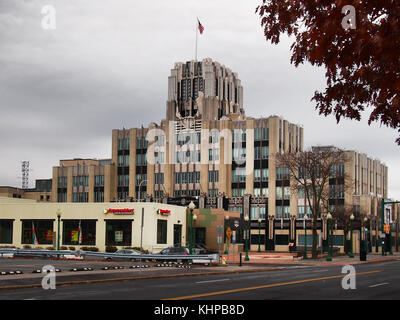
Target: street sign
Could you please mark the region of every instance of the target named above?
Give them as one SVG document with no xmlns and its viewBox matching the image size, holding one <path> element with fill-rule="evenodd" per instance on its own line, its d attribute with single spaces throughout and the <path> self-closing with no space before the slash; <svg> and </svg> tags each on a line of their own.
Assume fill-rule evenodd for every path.
<svg viewBox="0 0 400 320">
<path fill-rule="evenodd" d="M 228 227 L 226 231 L 226 235 L 228 239 L 230 239 L 232 235 L 232 231 L 230 227 Z"/>
<path fill-rule="evenodd" d="M 385 204 L 384 217 L 384 222 L 387 226 L 388 225 L 391 223 L 392 219 L 392 206 L 391 204 L 387 204 L 386 206 Z"/>
</svg>

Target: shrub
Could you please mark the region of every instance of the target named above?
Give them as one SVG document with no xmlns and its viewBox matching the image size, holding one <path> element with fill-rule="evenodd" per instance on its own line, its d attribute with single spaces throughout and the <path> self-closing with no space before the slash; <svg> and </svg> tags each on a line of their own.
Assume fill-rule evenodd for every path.
<svg viewBox="0 0 400 320">
<path fill-rule="evenodd" d="M 67 250 L 69 249 L 65 246 L 61 246 L 60 249 L 61 250 Z"/>
<path fill-rule="evenodd" d="M 29 245 L 25 245 L 24 244 L 23 249 L 30 249 L 33 248 Z"/>
<path fill-rule="evenodd" d="M 106 248 L 106 252 L 111 253 L 113 253 L 117 251 L 118 249 L 117 247 L 113 246 L 107 246 Z"/>
<path fill-rule="evenodd" d="M 47 250 L 55 250 L 55 248 L 51 246 L 44 248 Z"/>
<path fill-rule="evenodd" d="M 67 248 L 71 251 L 76 251 L 75 247 L 73 246 L 71 246 Z"/>
<path fill-rule="evenodd" d="M 86 251 L 98 252 L 100 250 L 96 247 L 81 247 L 81 250 Z"/>
</svg>

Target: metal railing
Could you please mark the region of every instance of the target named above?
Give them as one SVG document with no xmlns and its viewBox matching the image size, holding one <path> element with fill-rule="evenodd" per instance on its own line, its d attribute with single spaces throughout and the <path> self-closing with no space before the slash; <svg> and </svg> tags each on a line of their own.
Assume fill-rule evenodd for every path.
<svg viewBox="0 0 400 320">
<path fill-rule="evenodd" d="M 18 256 L 50 258 L 61 258 L 66 255 L 72 255 L 82 257 L 84 258 L 89 257 L 101 259 L 105 259 L 109 258 L 114 259 L 123 259 L 146 260 L 180 260 L 184 261 L 195 260 L 201 260 L 213 262 L 218 262 L 220 257 L 218 253 L 214 254 L 179 255 L 146 254 L 135 255 L 111 253 L 107 253 L 87 251 L 77 250 L 79 251 L 61 250 L 19 249 L 4 248 L 0 248 L 0 257 L 4 257 L 5 254 L 13 254 L 14 256 Z"/>
</svg>

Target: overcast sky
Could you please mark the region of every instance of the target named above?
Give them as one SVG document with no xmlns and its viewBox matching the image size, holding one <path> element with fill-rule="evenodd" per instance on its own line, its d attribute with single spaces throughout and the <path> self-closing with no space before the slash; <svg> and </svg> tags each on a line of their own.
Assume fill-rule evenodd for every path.
<svg viewBox="0 0 400 320">
<path fill-rule="evenodd" d="M 199 39 L 199 59 L 210 57 L 238 73 L 244 88 L 244 104 L 246 115 L 255 117 L 279 115 L 290 121 L 304 126 L 306 148 L 312 145 L 332 145 L 365 153 L 386 163 L 389 168 L 389 196 L 400 200 L 400 148 L 395 145 L 396 131 L 378 125 L 368 126 L 366 116 L 362 122 L 346 121 L 338 125 L 333 117 L 320 117 L 310 100 L 316 90 L 324 89 L 324 71 L 307 65 L 297 68 L 290 64 L 290 40 L 284 39 L 277 47 L 266 42 L 255 8 L 262 0 L 152 0 L 0 0 L 0 184 L 21 187 L 21 160 L 30 160 L 30 187 L 34 186 L 34 179 L 51 178 L 53 166 L 58 166 L 59 160 L 77 157 L 111 158 L 111 129 L 146 126 L 151 122 L 160 122 L 165 116 L 168 77 L 175 62 L 194 59 L 197 15 L 206 29 Z M 53 5 L 56 10 L 56 30 L 42 29 L 43 5 Z"/>
</svg>

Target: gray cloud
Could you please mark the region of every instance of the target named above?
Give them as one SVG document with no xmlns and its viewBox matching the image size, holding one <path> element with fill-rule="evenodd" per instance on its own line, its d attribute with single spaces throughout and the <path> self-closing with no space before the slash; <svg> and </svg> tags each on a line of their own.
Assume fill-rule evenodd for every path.
<svg viewBox="0 0 400 320">
<path fill-rule="evenodd" d="M 376 125 L 370 127 L 366 125 L 366 114 L 363 122 L 345 121 L 338 125 L 332 117 L 325 118 L 318 115 L 310 101 L 314 91 L 324 87 L 324 71 L 307 65 L 296 68 L 290 64 L 290 40 L 284 37 L 280 45 L 272 46 L 265 41 L 255 9 L 261 1 L 256 0 L 242 1 L 221 0 L 217 1 L 175 0 L 134 1 L 124 0 L 2 0 L 0 4 L 0 85 L 0 156 L 2 160 L 0 171 L 0 185 L 20 186 L 20 160 L 30 160 L 33 168 L 31 179 L 51 177 L 51 169 L 60 159 L 76 157 L 111 157 L 111 130 L 115 128 L 140 126 L 159 121 L 165 117 L 165 103 L 167 96 L 167 79 L 174 62 L 194 59 L 195 47 L 196 17 L 198 16 L 205 27 L 205 34 L 199 37 L 199 58 L 211 57 L 238 73 L 244 87 L 246 115 L 256 117 L 277 114 L 292 122 L 302 124 L 305 129 L 305 146 L 329 144 L 366 153 L 383 161 L 389 166 L 390 197 L 400 199 L 400 174 L 399 149 L 394 143 L 396 132 Z M 57 30 L 47 32 L 41 28 L 41 7 L 48 4 L 54 5 L 57 11 Z"/>
</svg>

